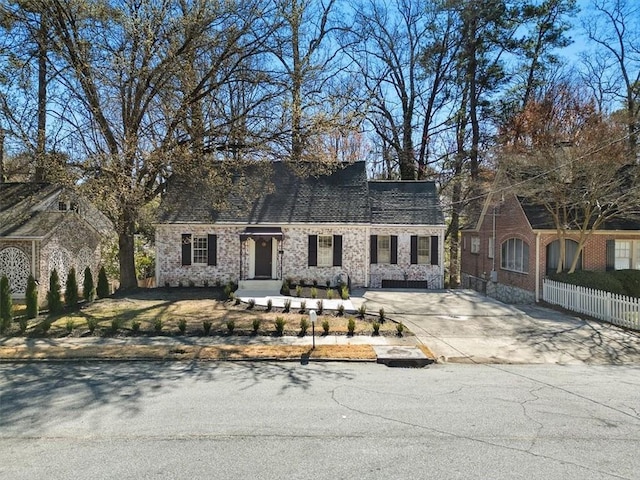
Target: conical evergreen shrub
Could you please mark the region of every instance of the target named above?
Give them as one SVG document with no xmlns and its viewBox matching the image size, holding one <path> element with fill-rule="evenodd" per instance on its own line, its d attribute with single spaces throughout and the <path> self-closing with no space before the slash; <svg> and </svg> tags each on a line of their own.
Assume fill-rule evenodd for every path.
<svg viewBox="0 0 640 480">
<path fill-rule="evenodd" d="M 104 298 L 109 296 L 109 285 L 106 273 L 103 265 L 99 271 L 98 282 L 96 291 L 98 298 Z"/>
<path fill-rule="evenodd" d="M 84 271 L 83 290 L 83 298 L 88 302 L 92 302 L 95 298 L 95 289 L 91 270 L 89 266 L 87 266 Z"/>
<path fill-rule="evenodd" d="M 60 290 L 61 288 L 58 274 L 56 269 L 54 268 L 50 274 L 49 283 L 49 289 L 47 293 L 47 302 L 49 310 L 49 315 L 54 315 L 60 313 L 62 310 L 61 294 Z"/>
<path fill-rule="evenodd" d="M 77 306 L 78 300 L 78 286 L 76 276 L 75 268 L 73 267 L 69 270 L 65 287 L 65 302 L 66 306 L 73 308 Z"/>
<path fill-rule="evenodd" d="M 26 296 L 26 314 L 27 318 L 32 319 L 38 317 L 38 290 L 36 282 L 33 275 L 29 275 L 27 283 Z"/>
<path fill-rule="evenodd" d="M 0 280 L 0 332 L 4 333 L 11 325 L 12 315 L 12 303 L 10 287 L 8 279 L 4 274 Z"/>
</svg>

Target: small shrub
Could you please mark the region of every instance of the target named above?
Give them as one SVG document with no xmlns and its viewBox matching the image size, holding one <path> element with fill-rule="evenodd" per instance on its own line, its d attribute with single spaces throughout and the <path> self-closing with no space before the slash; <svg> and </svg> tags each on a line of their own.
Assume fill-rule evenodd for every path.
<svg viewBox="0 0 640 480">
<path fill-rule="evenodd" d="M 164 284 L 165 288 L 170 288 L 170 283 L 169 281 L 165 281 Z"/>
<path fill-rule="evenodd" d="M 315 299 L 316 297 L 317 299 L 317 289 L 315 286 L 311 288 L 310 291 L 311 298 Z"/>
<path fill-rule="evenodd" d="M 226 284 L 224 288 L 224 294 L 225 298 L 230 299 L 230 300 L 233 299 L 233 290 L 231 285 L 230 284 Z"/>
<path fill-rule="evenodd" d="M 241 301 L 240 297 L 236 297 L 234 296 L 234 305 L 238 305 L 242 302 Z M 232 293 L 232 295 L 235 295 L 235 294 Z"/>
<path fill-rule="evenodd" d="M 95 331 L 98 325 L 98 320 L 95 318 L 92 317 L 87 319 L 87 326 L 90 334 L 93 334 Z"/>
<path fill-rule="evenodd" d="M 212 326 L 212 322 L 209 320 L 204 320 L 202 323 L 204 335 L 209 335 Z"/>
<path fill-rule="evenodd" d="M 178 283 L 178 287 L 181 288 L 185 285 L 183 283 L 182 280 L 179 280 Z"/>
<path fill-rule="evenodd" d="M 284 313 L 289 313 L 290 311 L 291 304 L 291 300 L 289 299 L 287 299 L 284 301 L 283 308 Z"/>
<path fill-rule="evenodd" d="M 41 326 L 42 332 L 46 334 L 50 329 L 52 324 L 52 322 L 50 318 L 47 318 L 42 321 Z"/>
<path fill-rule="evenodd" d="M 313 279 L 312 283 L 314 287 L 317 287 L 318 285 L 318 281 L 317 279 Z"/>
<path fill-rule="evenodd" d="M 68 273 L 65 288 L 65 303 L 67 307 L 74 308 L 77 306 L 78 300 L 78 288 L 75 269 L 74 267 L 71 267 Z"/>
<path fill-rule="evenodd" d="M 289 295 L 290 293 L 290 284 L 288 279 L 286 279 L 282 281 L 282 284 L 280 293 L 283 295 Z"/>
<path fill-rule="evenodd" d="M 8 277 L 4 274 L 0 279 L 0 332 L 4 332 L 8 330 L 11 324 L 12 318 L 12 303 L 11 292 Z"/>
<path fill-rule="evenodd" d="M 330 279 L 326 279 L 325 282 L 326 287 L 329 288 L 331 283 Z"/>
<path fill-rule="evenodd" d="M 220 278 L 216 278 L 215 281 L 215 285 L 216 287 L 220 287 L 222 283 L 222 282 Z"/>
<path fill-rule="evenodd" d="M 373 321 L 372 325 L 373 333 L 374 336 L 379 336 L 380 322 L 377 321 Z"/>
<path fill-rule="evenodd" d="M 49 310 L 49 314 L 52 315 L 59 314 L 62 310 L 62 305 L 61 298 L 59 277 L 56 269 L 54 268 L 50 274 L 49 283 L 49 289 L 47 293 L 47 302 Z"/>
<path fill-rule="evenodd" d="M 297 297 L 301 297 L 303 289 L 301 285 L 297 285 L 296 288 L 296 295 Z"/>
<path fill-rule="evenodd" d="M 276 333 L 278 336 L 282 336 L 284 332 L 284 329 L 286 322 L 283 316 L 277 316 L 275 322 L 275 329 Z"/>
<path fill-rule="evenodd" d="M 111 322 L 111 329 L 113 333 L 117 332 L 121 327 L 121 322 L 120 318 L 116 317 L 117 318 L 113 318 Z"/>
<path fill-rule="evenodd" d="M 83 289 L 83 297 L 85 301 L 90 302 L 94 301 L 96 293 L 92 274 L 91 269 L 88 265 L 84 270 Z"/>
<path fill-rule="evenodd" d="M 360 319 L 364 319 L 366 314 L 366 311 L 367 309 L 365 304 L 362 304 L 358 309 L 358 314 Z"/>
<path fill-rule="evenodd" d="M 301 317 L 300 324 L 300 336 L 305 336 L 309 327 L 309 320 L 305 317 Z"/>
<path fill-rule="evenodd" d="M 330 323 L 326 318 L 324 321 L 323 319 L 322 326 L 324 335 L 328 335 L 329 333 L 330 327 Z"/>
<path fill-rule="evenodd" d="M 132 332 L 137 333 L 140 331 L 141 324 L 139 321 L 135 320 L 131 322 L 131 328 Z"/>
<path fill-rule="evenodd" d="M 625 294 L 624 288 L 619 279 L 614 277 L 609 272 L 577 271 L 571 274 L 564 272 L 558 274 L 556 273 L 549 276 L 550 279 L 568 284 L 590 288 L 598 290 L 602 290 L 617 294 Z"/>
<path fill-rule="evenodd" d="M 299 286 L 304 287 L 306 286 L 306 280 L 303 278 L 302 277 L 299 281 Z"/>
<path fill-rule="evenodd" d="M 22 317 L 19 321 L 19 330 L 20 334 L 24 334 L 26 332 L 28 325 L 28 320 L 26 317 Z"/>
<path fill-rule="evenodd" d="M 254 300 L 256 299 L 252 298 L 248 300 L 247 307 L 249 309 L 253 309 L 255 306 L 256 301 Z"/>
<path fill-rule="evenodd" d="M 30 319 L 36 318 L 38 315 L 38 291 L 36 283 L 33 275 L 29 275 L 27 283 L 26 296 L 26 317 Z"/>
<path fill-rule="evenodd" d="M 226 323 L 227 330 L 230 335 L 233 334 L 235 327 L 235 320 L 231 319 L 228 319 Z"/>
<path fill-rule="evenodd" d="M 209 286 L 209 281 L 205 279 L 203 282 L 203 286 L 204 288 L 208 288 Z"/>
<path fill-rule="evenodd" d="M 98 298 L 105 298 L 109 296 L 109 285 L 108 280 L 104 266 L 102 266 L 99 271 L 98 280 L 96 291 Z"/>
<path fill-rule="evenodd" d="M 189 287 L 194 288 L 195 286 L 195 282 L 193 280 L 189 280 L 188 283 Z"/>
<path fill-rule="evenodd" d="M 186 319 L 180 319 L 178 323 L 178 328 L 181 334 L 185 334 L 187 326 L 187 322 Z"/>
<path fill-rule="evenodd" d="M 154 329 L 155 333 L 161 333 L 163 329 L 163 323 L 162 319 L 158 318 L 154 320 Z"/>
<path fill-rule="evenodd" d="M 270 312 L 272 310 L 273 304 L 272 300 L 270 297 L 267 301 L 266 308 L 266 312 Z"/>
<path fill-rule="evenodd" d="M 324 307 L 323 303 L 323 300 L 321 299 L 316 302 L 317 310 L 317 314 L 322 316 Z"/>
<path fill-rule="evenodd" d="M 262 321 L 258 318 L 254 318 L 252 321 L 252 330 L 254 334 L 257 334 L 259 330 L 261 322 Z"/>
<path fill-rule="evenodd" d="M 348 334 L 348 335 L 353 336 L 354 334 L 356 323 L 354 318 L 350 318 L 349 317 L 347 326 Z"/>
<path fill-rule="evenodd" d="M 343 316 L 345 308 L 343 304 L 342 303 L 338 305 L 337 314 L 339 316 Z"/>
<path fill-rule="evenodd" d="M 306 301 L 302 300 L 300 306 L 300 313 L 304 313 L 306 310 Z"/>
<path fill-rule="evenodd" d="M 73 330 L 75 328 L 75 324 L 73 319 L 68 319 L 65 326 L 67 333 L 70 334 Z"/>
<path fill-rule="evenodd" d="M 329 288 L 326 293 L 328 299 L 333 299 L 335 295 L 335 293 L 333 289 Z"/>
<path fill-rule="evenodd" d="M 402 322 L 396 324 L 396 328 L 398 336 L 402 336 L 404 331 L 404 326 Z"/>
<path fill-rule="evenodd" d="M 634 297 L 640 297 L 640 270 L 631 270 L 628 269 L 624 270 L 614 270 L 607 273 L 615 279 L 616 279 L 621 283 L 623 288 L 626 295 Z"/>
<path fill-rule="evenodd" d="M 385 323 L 384 322 L 386 318 L 385 316 L 385 312 L 384 308 L 380 308 L 379 311 L 379 319 L 381 323 Z"/>
<path fill-rule="evenodd" d="M 349 297 L 349 291 L 347 286 L 345 285 L 344 284 L 341 288 L 340 293 L 342 300 L 347 300 Z"/>
</svg>

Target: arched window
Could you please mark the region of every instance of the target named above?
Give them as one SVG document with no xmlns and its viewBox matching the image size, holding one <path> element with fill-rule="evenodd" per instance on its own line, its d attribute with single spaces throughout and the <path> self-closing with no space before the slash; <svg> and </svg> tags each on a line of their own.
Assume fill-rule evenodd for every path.
<svg viewBox="0 0 640 480">
<path fill-rule="evenodd" d="M 549 275 L 556 272 L 560 258 L 560 240 L 558 239 L 548 244 L 546 248 L 546 269 L 547 275 Z M 563 268 L 564 271 L 568 271 L 578 249 L 578 244 L 575 240 L 567 239 L 565 241 L 565 260 Z M 576 266 L 576 270 L 582 270 L 582 252 L 581 252 Z"/>
<path fill-rule="evenodd" d="M 509 270 L 522 273 L 528 273 L 529 267 L 529 246 L 523 240 L 516 238 L 511 238 L 502 243 L 501 252 L 501 268 L 505 270 Z"/>
</svg>

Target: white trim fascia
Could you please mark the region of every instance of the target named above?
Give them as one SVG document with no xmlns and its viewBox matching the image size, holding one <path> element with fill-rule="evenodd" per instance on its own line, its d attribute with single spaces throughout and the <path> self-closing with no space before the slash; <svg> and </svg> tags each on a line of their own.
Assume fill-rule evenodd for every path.
<svg viewBox="0 0 640 480">
<path fill-rule="evenodd" d="M 596 230 L 588 234 L 590 235 L 625 235 L 640 236 L 640 230 Z M 540 234 L 557 234 L 557 230 L 553 229 L 532 229 L 533 233 Z M 579 234 L 580 232 L 576 230 L 568 230 L 567 233 L 571 235 L 572 234 Z"/>
<path fill-rule="evenodd" d="M 350 223 L 262 223 L 258 224 L 236 223 L 184 222 L 185 223 L 173 222 L 171 223 L 159 223 L 153 225 L 172 226 L 185 226 L 196 225 L 198 226 L 209 225 L 213 227 L 263 227 L 267 228 L 272 227 L 278 227 L 282 228 L 291 227 L 331 227 L 360 228 L 364 229 L 377 228 L 429 228 L 446 230 L 446 224 L 382 224 L 360 223 L 356 224 Z"/>
</svg>

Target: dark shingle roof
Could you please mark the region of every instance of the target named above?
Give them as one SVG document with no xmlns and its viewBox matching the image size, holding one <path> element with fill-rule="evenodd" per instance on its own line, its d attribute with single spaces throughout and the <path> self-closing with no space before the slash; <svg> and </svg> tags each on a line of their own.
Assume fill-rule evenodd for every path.
<svg viewBox="0 0 640 480">
<path fill-rule="evenodd" d="M 23 182 L 0 183 L 0 237 L 28 238 L 43 238 L 53 231 L 72 212 L 63 212 L 58 209 L 58 201 L 66 189 L 60 185 L 45 183 Z M 112 231 L 112 226 L 108 219 L 91 204 L 83 198 L 70 193 L 80 204 L 80 217 L 103 235 Z"/>
<path fill-rule="evenodd" d="M 176 176 L 171 179 L 162 202 L 158 219 L 160 223 L 211 223 L 215 222 L 253 224 L 319 223 L 360 224 L 364 223 L 442 225 L 444 221 L 433 182 L 367 182 L 365 162 L 349 164 L 327 175 L 299 177 L 285 163 L 277 162 L 266 168 L 245 169 L 236 176 L 243 179 L 244 188 L 231 188 L 225 202 L 217 206 L 210 195 L 206 194 L 208 187 L 200 180 Z"/>
<path fill-rule="evenodd" d="M 438 225 L 444 224 L 444 218 L 439 203 L 435 183 L 431 181 L 369 181 L 369 191 L 371 207 L 371 224 L 405 224 Z"/>
<path fill-rule="evenodd" d="M 544 206 L 533 202 L 524 197 L 519 196 L 518 200 L 522 206 L 523 210 L 533 229 L 555 229 L 556 227 L 551 215 Z M 640 217 L 629 217 L 623 218 L 612 218 L 604 222 L 599 230 L 640 230 Z"/>
<path fill-rule="evenodd" d="M 60 219 L 54 218 L 37 207 L 46 199 L 58 191 L 60 187 L 44 183 L 0 183 L 0 237 L 10 236 L 17 237 L 44 237 Z"/>
</svg>

